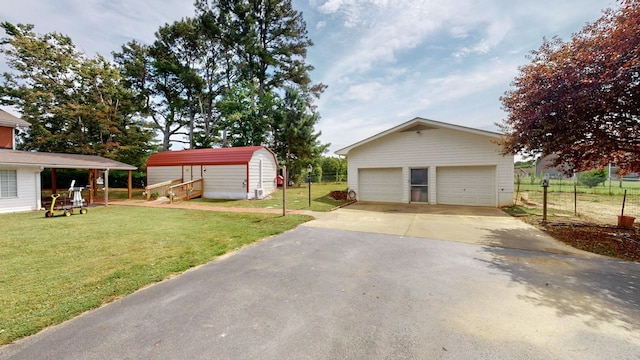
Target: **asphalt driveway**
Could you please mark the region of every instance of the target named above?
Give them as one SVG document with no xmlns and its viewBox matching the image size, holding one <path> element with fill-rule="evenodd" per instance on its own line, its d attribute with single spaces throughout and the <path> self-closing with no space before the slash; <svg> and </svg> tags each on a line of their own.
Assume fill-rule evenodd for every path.
<svg viewBox="0 0 640 360">
<path fill-rule="evenodd" d="M 176 277 L 139 291 L 118 301 L 0 349 L 0 359 L 494 359 L 640 359 L 640 264 L 603 258 L 549 253 L 476 243 L 427 239 L 423 237 L 326 228 L 317 226 L 322 220 L 316 220 L 286 233 L 267 239 Z M 475 213 L 462 216 L 489 218 Z"/>
</svg>

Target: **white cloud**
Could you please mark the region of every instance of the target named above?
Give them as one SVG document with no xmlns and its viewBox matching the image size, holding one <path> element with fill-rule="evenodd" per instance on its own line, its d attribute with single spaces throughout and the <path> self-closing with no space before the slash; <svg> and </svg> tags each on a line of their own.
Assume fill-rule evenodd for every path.
<svg viewBox="0 0 640 360">
<path fill-rule="evenodd" d="M 384 86 L 378 82 L 368 82 L 370 83 L 359 84 L 350 86 L 345 93 L 345 100 L 369 101 L 373 99 L 379 92 Z"/>
</svg>

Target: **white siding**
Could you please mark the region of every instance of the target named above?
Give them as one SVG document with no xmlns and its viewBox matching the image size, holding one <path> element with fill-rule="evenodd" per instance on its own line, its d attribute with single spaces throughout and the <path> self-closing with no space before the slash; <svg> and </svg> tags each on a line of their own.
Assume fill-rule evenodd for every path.
<svg viewBox="0 0 640 360">
<path fill-rule="evenodd" d="M 265 149 L 260 149 L 255 152 L 249 163 L 249 171 L 250 175 L 249 182 L 249 189 L 248 198 L 255 198 L 255 189 L 263 189 L 265 197 L 266 196 L 274 192 L 276 188 L 277 165 L 274 157 L 272 153 Z"/>
<path fill-rule="evenodd" d="M 209 165 L 205 165 L 206 170 L 203 177 L 204 193 L 204 198 L 235 199 L 247 199 L 246 180 L 247 182 L 247 165 L 219 165 L 215 166 Z"/>
<path fill-rule="evenodd" d="M 496 186 L 498 197 L 498 206 L 512 204 L 513 189 L 513 156 L 501 156 L 499 145 L 493 143 L 493 138 L 460 130 L 438 128 L 428 130 L 399 132 L 393 133 L 351 149 L 348 154 L 348 178 L 349 188 L 359 194 L 358 183 L 358 169 L 367 168 L 402 167 L 403 178 L 402 182 L 403 192 L 403 202 L 409 203 L 409 168 L 424 167 L 429 168 L 429 175 L 430 185 L 434 185 L 438 166 L 495 166 L 497 174 Z M 429 186 L 429 203 L 437 204 L 436 186 Z"/>
<path fill-rule="evenodd" d="M 153 166 L 147 168 L 147 185 L 151 185 L 171 180 L 177 179 L 181 179 L 183 176 L 183 170 L 181 166 Z"/>
<path fill-rule="evenodd" d="M 5 198 L 0 198 L 0 213 L 16 212 L 23 211 L 39 210 L 40 206 L 40 183 L 39 179 L 40 175 L 40 169 L 36 167 L 12 168 L 4 167 L 1 169 L 10 170 L 16 170 L 17 190 L 17 197 Z"/>
</svg>

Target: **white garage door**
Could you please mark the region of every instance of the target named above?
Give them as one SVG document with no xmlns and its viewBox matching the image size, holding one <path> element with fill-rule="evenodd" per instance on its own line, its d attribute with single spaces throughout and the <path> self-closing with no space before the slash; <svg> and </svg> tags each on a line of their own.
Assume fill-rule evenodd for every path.
<svg viewBox="0 0 640 360">
<path fill-rule="evenodd" d="M 402 168 L 381 168 L 379 169 L 359 169 L 358 173 L 359 179 L 358 189 L 359 189 L 358 199 L 362 201 L 402 202 Z"/>
<path fill-rule="evenodd" d="M 436 195 L 438 204 L 457 205 L 486 206 L 496 206 L 495 196 L 496 190 L 495 182 L 496 174 L 496 166 L 469 166 L 467 167 L 438 167 L 436 170 Z"/>
</svg>

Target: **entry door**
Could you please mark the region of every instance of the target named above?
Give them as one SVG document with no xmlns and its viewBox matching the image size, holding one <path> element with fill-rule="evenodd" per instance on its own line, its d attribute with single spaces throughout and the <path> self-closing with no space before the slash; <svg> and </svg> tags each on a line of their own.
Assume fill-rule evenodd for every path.
<svg viewBox="0 0 640 360">
<path fill-rule="evenodd" d="M 428 168 L 417 168 L 415 169 L 411 169 L 411 202 L 420 202 L 424 203 L 428 202 Z"/>
</svg>

